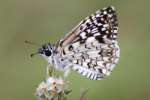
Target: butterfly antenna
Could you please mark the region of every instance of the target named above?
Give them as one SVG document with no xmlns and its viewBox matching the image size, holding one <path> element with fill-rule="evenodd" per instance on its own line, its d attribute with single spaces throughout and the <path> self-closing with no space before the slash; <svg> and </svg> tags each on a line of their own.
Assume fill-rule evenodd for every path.
<svg viewBox="0 0 150 100">
<path fill-rule="evenodd" d="M 36 43 L 26 40 L 24 41 L 26 44 L 35 45 L 33 46 L 38 46 L 38 47 L 40 46 Z M 30 54 L 30 56 L 31 58 L 36 55 L 40 53 L 38 52 L 37 52 Z"/>
<path fill-rule="evenodd" d="M 30 56 L 31 58 L 36 55 L 40 53 L 37 52 L 35 53 L 30 54 Z"/>
<path fill-rule="evenodd" d="M 27 40 L 23 41 L 27 44 L 38 46 L 40 45 L 38 44 Z"/>
</svg>

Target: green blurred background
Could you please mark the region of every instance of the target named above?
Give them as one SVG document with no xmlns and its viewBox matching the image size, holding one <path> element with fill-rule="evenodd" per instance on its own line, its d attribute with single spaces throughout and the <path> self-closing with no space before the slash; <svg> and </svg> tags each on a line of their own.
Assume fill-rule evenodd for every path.
<svg viewBox="0 0 150 100">
<path fill-rule="evenodd" d="M 85 89 L 89 89 L 89 90 L 86 96 L 86 100 L 150 100 L 150 52 L 149 54 L 150 48 L 150 1 L 148 0 L 82 0 L 0 0 L 0 100 L 36 100 L 34 94 L 36 87 L 45 77 L 45 71 L 47 63 L 44 59 L 39 56 L 33 57 L 35 58 L 30 58 L 30 53 L 35 52 L 38 47 L 30 45 L 25 44 L 23 40 L 29 40 L 41 44 L 49 42 L 53 43 L 59 39 L 65 34 L 69 31 L 79 22 L 84 18 L 97 10 L 110 5 L 114 5 L 117 10 L 119 21 L 119 43 L 121 50 L 121 57 L 119 63 L 111 75 L 105 79 L 101 81 L 91 81 L 79 75 L 74 72 L 70 75 L 68 79 L 70 82 L 69 86 L 73 91 L 69 96 L 68 100 L 78 100 L 81 91 Z"/>
</svg>

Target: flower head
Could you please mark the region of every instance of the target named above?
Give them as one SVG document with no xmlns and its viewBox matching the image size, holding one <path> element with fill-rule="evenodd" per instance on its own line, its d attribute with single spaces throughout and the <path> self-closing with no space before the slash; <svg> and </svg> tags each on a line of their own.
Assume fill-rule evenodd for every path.
<svg viewBox="0 0 150 100">
<path fill-rule="evenodd" d="M 66 88 L 66 84 L 67 82 L 61 78 L 54 77 L 50 77 L 45 81 L 41 82 L 36 90 L 36 94 L 39 98 L 41 100 L 59 100 L 57 99 L 61 96 L 64 96 L 65 94 Z"/>
</svg>

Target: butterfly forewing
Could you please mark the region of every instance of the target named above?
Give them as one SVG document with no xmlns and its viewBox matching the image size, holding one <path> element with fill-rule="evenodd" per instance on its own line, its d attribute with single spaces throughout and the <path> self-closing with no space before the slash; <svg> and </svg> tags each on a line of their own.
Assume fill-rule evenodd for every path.
<svg viewBox="0 0 150 100">
<path fill-rule="evenodd" d="M 60 41 L 57 46 L 57 50 L 61 53 L 62 57 L 66 59 L 69 59 L 70 63 L 72 63 L 73 67 L 73 69 L 82 75 L 93 80 L 99 80 L 106 76 L 110 74 L 112 70 L 118 61 L 119 57 L 119 53 L 120 53 L 118 44 L 116 38 L 117 40 L 118 27 L 118 23 L 116 13 L 114 7 L 109 6 L 111 7 L 104 8 L 100 10 L 88 17 L 87 17 L 76 26 L 72 31 L 67 34 L 67 36 Z"/>
</svg>

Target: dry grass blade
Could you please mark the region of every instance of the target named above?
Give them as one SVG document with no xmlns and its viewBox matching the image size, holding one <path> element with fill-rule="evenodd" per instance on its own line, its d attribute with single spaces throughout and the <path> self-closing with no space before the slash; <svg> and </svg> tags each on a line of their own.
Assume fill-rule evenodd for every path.
<svg viewBox="0 0 150 100">
<path fill-rule="evenodd" d="M 84 100 L 86 93 L 87 95 L 88 89 L 87 89 L 83 91 L 80 96 L 80 100 Z"/>
</svg>

